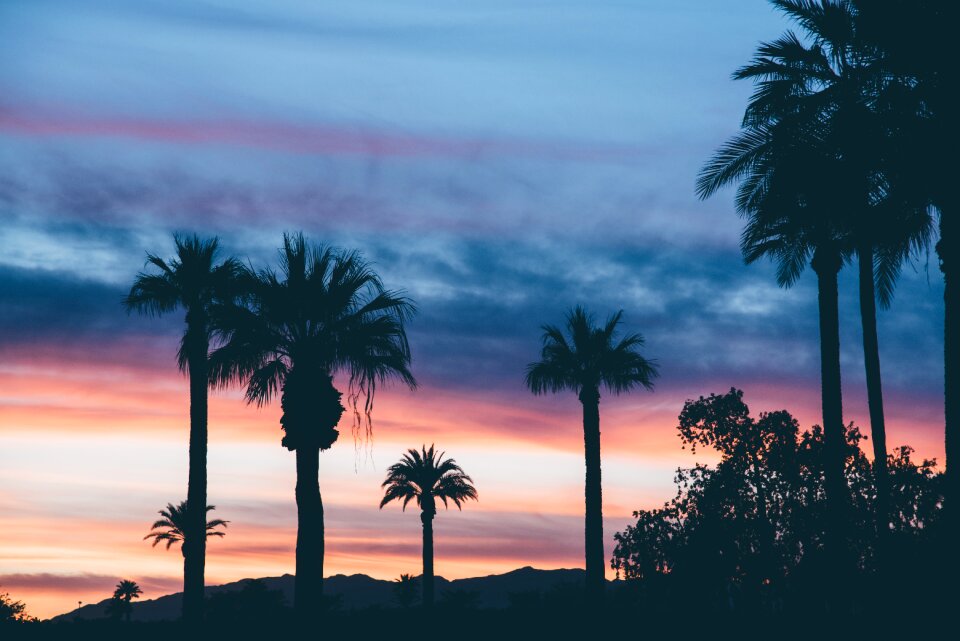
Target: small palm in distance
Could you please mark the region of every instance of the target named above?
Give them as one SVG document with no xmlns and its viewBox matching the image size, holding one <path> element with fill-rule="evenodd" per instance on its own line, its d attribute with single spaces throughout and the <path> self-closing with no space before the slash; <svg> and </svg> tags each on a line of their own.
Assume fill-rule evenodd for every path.
<svg viewBox="0 0 960 641">
<path fill-rule="evenodd" d="M 413 606 L 418 597 L 419 589 L 416 579 L 412 574 L 401 574 L 399 578 L 395 579 L 394 590 L 395 599 L 402 608 L 407 609 Z"/>
<path fill-rule="evenodd" d="M 187 527 L 187 517 L 188 505 L 187 501 L 181 501 L 177 506 L 169 502 L 166 507 L 158 512 L 163 518 L 156 521 L 152 524 L 150 533 L 145 536 L 143 540 L 153 539 L 152 547 L 154 547 L 161 542 L 166 542 L 166 550 L 176 543 L 184 543 L 184 533 Z M 217 526 L 226 528 L 229 522 L 221 519 L 214 519 L 206 522 L 206 537 L 214 536 L 221 537 L 225 536 L 225 532 L 216 530 Z M 208 505 L 206 509 L 207 513 L 217 508 L 212 505 Z"/>
<path fill-rule="evenodd" d="M 437 452 L 432 444 L 428 450 L 425 445 L 419 450 L 409 449 L 398 462 L 390 466 L 386 479 L 381 486 L 386 489 L 380 508 L 395 500 L 402 501 L 404 512 L 408 503 L 414 500 L 421 509 L 421 520 L 423 527 L 423 602 L 425 607 L 431 607 L 434 601 L 433 538 L 432 522 L 436 512 L 436 499 L 440 499 L 446 508 L 451 500 L 460 510 L 465 500 L 478 500 L 478 495 L 472 480 L 452 458 L 443 459 L 445 452 Z"/>
</svg>

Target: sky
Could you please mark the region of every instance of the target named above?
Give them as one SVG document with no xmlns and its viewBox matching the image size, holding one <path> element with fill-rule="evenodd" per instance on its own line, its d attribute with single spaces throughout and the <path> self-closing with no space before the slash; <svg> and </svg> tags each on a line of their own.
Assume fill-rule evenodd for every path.
<svg viewBox="0 0 960 641">
<path fill-rule="evenodd" d="M 644 355 L 661 366 L 656 389 L 601 400 L 606 554 L 634 510 L 656 507 L 672 497 L 674 470 L 713 459 L 681 449 L 675 422 L 685 400 L 741 387 L 754 414 L 786 408 L 807 428 L 820 420 L 816 285 L 809 270 L 792 289 L 778 289 L 770 263 L 745 266 L 737 246 L 741 227 L 729 190 L 700 203 L 693 192 L 696 173 L 713 150 L 737 129 L 751 87 L 729 79 L 761 40 L 774 38 L 789 26 L 764 0 L 611 1 L 605 0 L 372 1 L 242 0 L 0 0 L 0 590 L 26 602 L 31 613 L 44 618 L 109 596 L 119 578 L 136 579 L 149 599 L 181 589 L 182 559 L 142 540 L 160 507 L 186 498 L 188 389 L 174 362 L 183 315 L 154 319 L 127 315 L 119 304 L 149 252 L 171 256 L 173 231 L 220 237 L 226 252 L 258 266 L 274 266 L 284 231 L 303 231 L 310 240 L 363 251 L 390 288 L 404 289 L 420 309 L 408 327 L 418 391 L 390 387 L 377 394 L 373 441 L 352 443 L 347 435 L 321 457 L 320 480 L 327 517 L 327 574 L 365 573 L 385 580 L 420 571 L 420 524 L 415 512 L 378 506 L 385 469 L 407 448 L 436 442 L 474 478 L 481 500 L 436 517 L 436 571 L 449 579 L 527 567 L 582 567 L 583 448 L 580 406 L 573 394 L 535 398 L 523 386 L 524 367 L 538 356 L 542 323 L 560 324 L 571 305 L 584 304 L 601 319 L 622 308 L 624 330 L 645 335 Z M 208 546 L 207 584 L 293 572 L 296 523 L 294 456 L 280 446 L 279 406 L 247 407 L 236 389 L 212 394 L 210 409 L 209 498 L 229 532 Z M 890 447 L 909 443 L 923 456 L 943 458 L 943 283 L 934 256 L 922 255 L 905 267 L 892 307 L 880 313 L 879 329 Z M 841 273 L 840 307 L 844 418 L 869 430 L 855 277 L 850 266 Z"/>
</svg>

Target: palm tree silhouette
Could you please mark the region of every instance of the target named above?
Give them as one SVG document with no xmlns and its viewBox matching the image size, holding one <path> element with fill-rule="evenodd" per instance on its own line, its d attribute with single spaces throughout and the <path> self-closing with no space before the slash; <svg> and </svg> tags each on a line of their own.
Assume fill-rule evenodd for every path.
<svg viewBox="0 0 960 641">
<path fill-rule="evenodd" d="M 789 33 L 771 43 L 763 44 L 752 62 L 735 73 L 735 78 L 752 80 L 759 86 L 748 107 L 745 122 L 769 123 L 799 110 L 818 127 L 829 126 L 834 155 L 843 160 L 845 184 L 831 185 L 846 191 L 834 193 L 835 200 L 848 209 L 842 214 L 848 217 L 844 250 L 857 257 L 863 346 L 877 493 L 878 531 L 882 539 L 889 528 L 889 486 L 877 323 L 876 301 L 888 308 L 902 264 L 912 253 L 928 247 L 934 224 L 923 200 L 907 197 L 895 184 L 903 138 L 883 95 L 890 76 L 878 63 L 872 44 L 862 35 L 859 7 L 850 1 L 836 0 L 814 3 L 784 0 L 773 3 L 801 26 L 806 42 Z"/>
<path fill-rule="evenodd" d="M 128 623 L 130 621 L 132 612 L 132 600 L 138 598 L 142 594 L 142 590 L 137 583 L 131 580 L 121 580 L 117 585 L 113 594 L 111 604 L 110 604 L 112 611 L 118 615 L 122 614 Z"/>
<path fill-rule="evenodd" d="M 892 186 L 906 192 L 911 199 L 918 197 L 936 209 L 939 225 L 939 239 L 935 246 L 944 280 L 944 396 L 946 473 L 944 494 L 945 548 L 951 568 L 960 570 L 960 552 L 952 542 L 960 531 L 960 474 L 948 470 L 960 466 L 960 219 L 953 158 L 957 146 L 955 64 L 955 4 L 938 0 L 912 0 L 899 2 L 857 2 L 861 17 L 884 71 L 897 82 L 891 83 L 889 104 L 903 143 L 896 158 L 898 173 Z"/>
<path fill-rule="evenodd" d="M 157 269 L 156 273 L 139 272 L 123 303 L 128 311 L 158 316 L 181 308 L 185 310 L 186 329 L 178 353 L 178 368 L 189 375 L 190 395 L 190 428 L 187 502 L 194 505 L 207 505 L 206 493 L 208 353 L 211 336 L 211 314 L 214 307 L 232 296 L 241 265 L 232 257 L 218 263 L 219 240 L 215 238 L 202 240 L 195 235 L 189 237 L 174 235 L 177 256 L 169 261 L 148 253 L 147 263 Z M 204 597 L 205 536 L 188 536 L 185 544 L 183 618 L 194 623 L 202 620 Z M 184 524 L 186 531 L 201 533 L 205 527 L 205 515 L 201 512 L 194 515 L 191 522 Z"/>
<path fill-rule="evenodd" d="M 358 430 L 361 419 L 357 405 L 362 395 L 367 431 L 371 430 L 371 414 L 376 386 L 395 378 L 415 389 L 416 381 L 409 369 L 410 355 L 404 323 L 416 309 L 402 293 L 386 290 L 379 277 L 358 253 L 307 245 L 302 234 L 285 235 L 280 255 L 282 276 L 267 269 L 244 277 L 247 289 L 246 306 L 224 307 L 217 326 L 226 343 L 211 355 L 213 379 L 222 387 L 237 382 L 246 386 L 246 402 L 263 406 L 280 393 L 283 415 L 280 421 L 285 434 L 280 444 L 296 453 L 298 524 L 294 607 L 298 617 L 310 617 L 321 604 L 323 585 L 324 537 L 324 514 L 318 482 L 319 451 L 329 449 L 338 438 L 337 424 L 345 409 L 340 400 L 343 395 L 333 385 L 333 375 L 343 372 L 349 379 L 348 398 L 352 401 Z"/>
<path fill-rule="evenodd" d="M 143 540 L 153 539 L 152 548 L 161 542 L 165 542 L 168 550 L 176 543 L 180 543 L 182 553 L 186 548 L 185 540 L 189 518 L 187 501 L 183 501 L 176 505 L 170 503 L 158 512 L 163 518 L 156 521 L 151 525 L 151 532 L 145 536 Z M 225 532 L 216 530 L 217 526 L 227 528 L 229 522 L 221 519 L 214 519 L 206 522 L 206 537 L 214 536 L 221 537 L 225 536 Z M 207 512 L 214 510 L 216 506 L 208 505 L 206 509 Z"/>
<path fill-rule="evenodd" d="M 576 393 L 582 405 L 586 469 L 585 492 L 585 552 L 587 601 L 592 606 L 598 605 L 603 598 L 605 562 L 603 540 L 599 403 L 601 386 L 616 395 L 633 390 L 640 386 L 652 391 L 658 372 L 656 362 L 642 357 L 638 351 L 645 342 L 639 333 L 630 334 L 616 342 L 615 338 L 622 315 L 622 310 L 612 315 L 603 326 L 594 326 L 592 316 L 578 306 L 567 314 L 566 335 L 556 326 L 543 325 L 541 360 L 527 366 L 526 385 L 536 395 L 569 391 Z"/>
<path fill-rule="evenodd" d="M 402 501 L 403 509 L 413 499 L 421 509 L 421 519 L 423 530 L 423 606 L 430 609 L 434 603 L 433 523 L 437 508 L 435 499 L 440 499 L 446 508 L 450 500 L 460 509 L 466 500 L 478 500 L 478 495 L 471 478 L 451 458 L 443 459 L 445 452 L 436 452 L 433 444 L 428 450 L 424 445 L 421 450 L 409 449 L 398 462 L 390 466 L 382 487 L 386 489 L 380 504 L 381 509 L 393 500 Z"/>
<path fill-rule="evenodd" d="M 408 609 L 413 606 L 417 598 L 419 588 L 416 579 L 413 575 L 404 573 L 397 579 L 395 579 L 394 590 L 394 597 L 401 608 Z"/>
</svg>

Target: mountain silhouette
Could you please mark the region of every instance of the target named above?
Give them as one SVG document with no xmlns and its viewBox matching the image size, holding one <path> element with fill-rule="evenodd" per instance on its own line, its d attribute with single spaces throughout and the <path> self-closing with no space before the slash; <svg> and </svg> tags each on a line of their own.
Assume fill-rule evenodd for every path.
<svg viewBox="0 0 960 641">
<path fill-rule="evenodd" d="M 467 592 L 477 595 L 477 606 L 484 608 L 506 608 L 512 595 L 548 591 L 564 584 L 583 583 L 585 570 L 579 569 L 540 570 L 527 566 L 503 574 L 451 580 L 439 576 L 435 578 L 438 595 L 448 591 Z M 394 605 L 394 581 L 376 579 L 363 574 L 346 575 L 338 574 L 326 578 L 324 582 L 324 594 L 338 598 L 344 609 L 358 609 L 377 606 L 389 607 Z M 131 620 L 143 622 L 177 620 L 182 610 L 182 592 L 132 603 Z M 49 619 L 54 622 L 101 619 L 108 616 L 107 609 L 110 599 L 108 598 L 98 603 L 86 605 Z M 293 603 L 294 575 L 285 574 L 278 577 L 268 577 L 260 579 L 268 589 L 282 592 L 289 606 Z M 207 596 L 240 590 L 253 579 L 249 578 L 217 586 L 207 586 L 205 592 Z"/>
</svg>

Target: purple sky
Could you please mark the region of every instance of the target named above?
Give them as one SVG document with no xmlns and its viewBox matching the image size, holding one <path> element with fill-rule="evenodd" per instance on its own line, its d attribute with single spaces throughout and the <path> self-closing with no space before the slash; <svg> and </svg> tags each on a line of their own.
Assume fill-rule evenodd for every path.
<svg viewBox="0 0 960 641">
<path fill-rule="evenodd" d="M 770 264 L 743 266 L 737 244 L 741 226 L 728 191 L 700 204 L 692 193 L 696 171 L 722 141 L 736 131 L 751 86 L 728 79 L 748 59 L 759 40 L 776 37 L 788 25 L 763 0 L 590 2 L 5 1 L 0 5 L 0 528 L 18 532 L 15 543 L 0 544 L 0 585 L 50 584 L 37 576 L 98 574 L 96 553 L 88 565 L 25 549 L 40 532 L 68 526 L 78 513 L 63 515 L 65 486 L 78 502 L 104 512 L 97 528 L 130 516 L 133 539 L 154 511 L 183 491 L 174 471 L 159 485 L 124 494 L 75 454 L 81 440 L 92 443 L 89 455 L 130 462 L 121 474 L 135 473 L 151 440 L 175 436 L 184 416 L 161 417 L 155 400 L 173 389 L 186 405 L 171 355 L 181 319 L 152 321 L 126 317 L 118 302 L 149 251 L 168 255 L 171 231 L 220 234 L 227 249 L 261 265 L 273 260 L 283 230 L 303 230 L 313 240 L 362 249 L 392 287 L 405 288 L 422 311 L 411 325 L 414 371 L 424 386 L 416 395 L 386 395 L 372 470 L 351 471 L 351 447 L 329 456 L 345 483 L 375 483 L 400 449 L 432 438 L 480 474 L 506 506 L 487 503 L 464 523 L 494 524 L 498 534 L 490 540 L 491 557 L 503 546 L 535 552 L 545 532 L 578 531 L 576 512 L 525 501 L 510 492 L 524 455 L 552 469 L 577 492 L 578 416 L 575 398 L 537 399 L 522 390 L 522 368 L 537 355 L 539 324 L 561 322 L 563 310 L 582 302 L 602 316 L 624 308 L 626 329 L 647 336 L 647 354 L 661 363 L 661 379 L 655 393 L 604 402 L 613 417 L 604 433 L 612 505 L 606 536 L 629 521 L 629 512 L 670 498 L 672 470 L 693 460 L 679 449 L 673 422 L 685 399 L 740 386 L 756 411 L 787 408 L 807 427 L 818 418 L 817 291 L 809 271 L 791 291 L 777 288 Z M 906 267 L 892 307 L 879 320 L 891 446 L 909 442 L 924 456 L 942 456 L 942 281 L 933 256 Z M 840 280 L 845 417 L 868 429 L 854 273 L 846 268 Z M 211 445 L 213 483 L 248 488 L 241 472 L 259 464 L 239 428 Z M 290 526 L 288 479 L 263 478 L 272 489 L 259 503 L 226 497 L 223 517 L 268 520 L 271 508 Z M 380 519 L 328 479 L 344 510 L 333 522 L 358 546 Z M 262 428 L 270 469 L 293 472 L 278 443 L 275 421 Z M 580 545 L 559 536 L 530 561 L 558 565 Z M 182 463 L 186 445 L 172 438 L 154 472 Z M 233 397 L 221 401 L 238 423 L 253 415 Z M 408 567 L 359 563 L 359 568 L 391 577 Z M 416 558 L 416 519 L 392 515 L 410 529 L 406 543 Z M 157 578 L 177 574 L 172 556 Z M 141 385 L 129 372 L 157 372 Z M 115 396 L 99 400 L 89 389 L 105 389 Z M 448 574 L 476 572 L 471 565 L 448 570 Z M 49 448 L 25 447 L 35 436 Z"/>
</svg>

